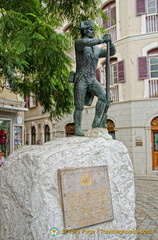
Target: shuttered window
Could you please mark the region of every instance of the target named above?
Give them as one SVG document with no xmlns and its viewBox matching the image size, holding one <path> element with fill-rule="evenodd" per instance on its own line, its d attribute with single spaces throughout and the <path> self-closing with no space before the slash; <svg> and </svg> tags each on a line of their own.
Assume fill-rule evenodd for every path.
<svg viewBox="0 0 158 240">
<path fill-rule="evenodd" d="M 156 49 L 153 49 L 149 51 L 148 50 L 147 56 L 138 57 L 138 67 L 139 79 L 156 78 L 158 78 L 158 48 L 154 48 Z"/>
<path fill-rule="evenodd" d="M 150 15 L 151 14 L 158 13 L 158 0 L 136 0 L 136 7 L 137 15 L 141 15 L 146 13 Z"/>
<path fill-rule="evenodd" d="M 138 67 L 139 79 L 144 79 L 148 78 L 149 74 L 148 76 L 148 59 L 145 55 L 145 58 L 144 56 L 142 57 L 138 57 Z"/>
<path fill-rule="evenodd" d="M 109 28 L 116 24 L 116 10 L 115 1 L 114 1 L 112 2 L 111 2 L 103 7 L 103 10 L 105 14 L 106 14 L 108 18 L 107 20 L 103 20 L 103 24 L 104 28 Z"/>
<path fill-rule="evenodd" d="M 125 73 L 124 64 L 124 60 L 123 60 L 119 62 L 118 63 L 118 82 L 120 83 L 125 82 Z"/>
<path fill-rule="evenodd" d="M 123 60 L 119 62 L 117 62 L 117 58 L 111 58 L 110 61 L 110 84 L 111 86 L 118 83 L 122 83 L 125 82 L 125 67 L 124 60 Z M 106 79 L 105 72 L 105 64 L 106 63 L 102 64 L 102 68 L 104 72 L 104 76 L 103 74 L 104 79 Z"/>
<path fill-rule="evenodd" d="M 141 15 L 146 13 L 145 2 L 145 0 L 136 0 L 136 9 L 137 15 Z"/>
</svg>

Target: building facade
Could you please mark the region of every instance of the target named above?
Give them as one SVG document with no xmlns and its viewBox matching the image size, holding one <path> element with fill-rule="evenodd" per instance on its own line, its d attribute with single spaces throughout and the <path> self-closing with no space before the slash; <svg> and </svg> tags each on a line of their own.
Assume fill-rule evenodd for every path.
<svg viewBox="0 0 158 240">
<path fill-rule="evenodd" d="M 4 157 L 6 157 L 14 150 L 15 150 L 25 144 L 24 137 L 24 112 L 28 110 L 28 109 L 24 107 L 25 104 L 23 99 L 20 96 L 10 92 L 9 88 L 4 88 L 4 82 L 2 78 L 0 82 L 1 83 L 0 90 L 0 151 L 2 151 Z"/>
<path fill-rule="evenodd" d="M 158 0 L 135 0 L 131 1 L 121 0 L 110 1 L 106 0 L 102 2 L 101 8 L 110 18 L 106 21 L 102 19 L 97 19 L 97 23 L 106 28 L 111 35 L 116 47 L 116 54 L 110 58 L 111 76 L 110 89 L 112 102 L 109 109 L 107 125 L 110 133 L 115 139 L 123 142 L 127 148 L 130 156 L 133 162 L 135 174 L 139 175 L 158 174 Z M 73 115 L 70 115 L 58 122 L 49 120 L 43 109 L 34 102 L 32 106 L 29 105 L 29 111 L 25 113 L 25 139 L 28 144 L 36 144 L 39 139 L 43 143 L 56 137 L 61 137 L 72 136 L 74 132 L 74 126 Z M 93 105 L 89 107 L 85 107 L 83 115 L 82 128 L 84 132 L 91 128 L 95 110 L 95 99 Z M 106 83 L 105 70 L 106 59 L 100 59 L 96 73 L 97 80 L 105 87 Z M 68 31 L 70 25 L 65 25 L 63 31 Z M 75 57 L 73 49 L 71 56 L 73 59 Z M 33 102 L 30 98 L 29 104 Z M 104 45 L 99 47 L 106 47 Z"/>
</svg>

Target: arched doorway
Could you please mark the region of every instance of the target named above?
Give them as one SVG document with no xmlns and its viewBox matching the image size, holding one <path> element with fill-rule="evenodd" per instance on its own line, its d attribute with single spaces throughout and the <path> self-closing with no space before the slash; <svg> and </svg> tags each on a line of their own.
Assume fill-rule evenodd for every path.
<svg viewBox="0 0 158 240">
<path fill-rule="evenodd" d="M 113 137 L 111 138 L 115 139 L 115 125 L 113 121 L 109 119 L 107 119 L 107 124 L 106 122 L 108 133 Z"/>
<path fill-rule="evenodd" d="M 45 142 L 50 141 L 50 127 L 47 125 L 45 125 L 44 133 L 45 135 Z"/>
<path fill-rule="evenodd" d="M 32 126 L 31 129 L 31 145 L 35 145 L 36 143 L 36 130 L 35 126 Z"/>
<path fill-rule="evenodd" d="M 70 137 L 74 135 L 75 128 L 75 124 L 74 123 L 70 123 L 66 125 L 66 137 Z"/>
<path fill-rule="evenodd" d="M 152 170 L 157 170 L 158 172 L 158 117 L 154 118 L 151 122 L 151 132 L 152 148 Z"/>
</svg>

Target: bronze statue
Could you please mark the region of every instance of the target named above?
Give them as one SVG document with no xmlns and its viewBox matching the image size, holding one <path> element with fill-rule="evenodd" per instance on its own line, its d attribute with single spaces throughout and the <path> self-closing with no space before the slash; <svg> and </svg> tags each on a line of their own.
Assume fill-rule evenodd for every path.
<svg viewBox="0 0 158 240">
<path fill-rule="evenodd" d="M 91 19 L 87 21 L 82 21 L 80 24 L 80 30 L 82 38 L 75 41 L 76 65 L 76 71 L 74 83 L 74 99 L 75 109 L 74 113 L 75 131 L 75 135 L 80 136 L 85 136 L 81 129 L 82 113 L 84 106 L 91 106 L 94 96 L 98 96 L 98 100 L 96 104 L 95 115 L 92 125 L 93 128 L 100 127 L 106 127 L 106 113 L 105 109 L 107 108 L 107 98 L 106 93 L 102 85 L 97 81 L 96 76 L 96 69 L 99 58 L 107 57 L 107 49 L 100 48 L 95 45 L 105 43 L 109 43 L 110 51 L 110 56 L 115 55 L 115 47 L 112 42 L 110 34 L 106 34 L 101 38 L 94 38 L 94 23 Z"/>
</svg>

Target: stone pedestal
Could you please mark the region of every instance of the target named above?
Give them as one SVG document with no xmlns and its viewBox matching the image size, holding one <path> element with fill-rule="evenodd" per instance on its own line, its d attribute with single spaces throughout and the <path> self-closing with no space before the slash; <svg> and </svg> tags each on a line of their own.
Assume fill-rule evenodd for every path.
<svg viewBox="0 0 158 240">
<path fill-rule="evenodd" d="M 114 140 L 103 130 L 93 130 L 88 132 L 87 137 L 58 138 L 43 145 L 33 146 L 26 146 L 13 152 L 8 159 L 0 169 L 1 179 L 1 240 L 7 240 L 11 239 L 20 240 L 41 240 L 45 239 L 50 240 L 75 240 L 79 239 L 90 240 L 102 240 L 106 239 L 111 240 L 135 240 L 137 235 L 129 232 L 131 231 L 121 232 L 121 230 L 136 230 L 136 224 L 134 216 L 135 204 L 135 197 L 133 171 L 133 167 L 126 148 L 121 142 Z M 113 208 L 114 220 L 72 231 L 65 233 L 63 222 L 63 216 L 59 193 L 59 184 L 57 174 L 57 169 L 86 167 L 95 166 L 100 166 L 107 165 L 109 175 L 109 179 Z M 55 236 L 51 235 L 50 230 L 53 226 L 59 230 L 54 229 Z"/>
</svg>

